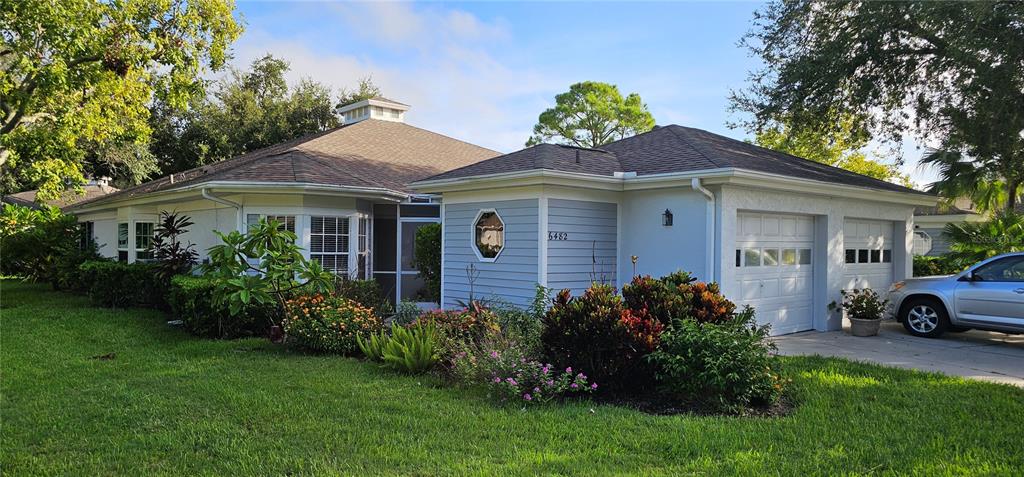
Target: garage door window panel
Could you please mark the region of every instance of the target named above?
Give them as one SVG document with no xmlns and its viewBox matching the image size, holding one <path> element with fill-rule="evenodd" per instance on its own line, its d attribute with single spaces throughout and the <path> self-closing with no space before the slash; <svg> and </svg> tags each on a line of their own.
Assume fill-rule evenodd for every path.
<svg viewBox="0 0 1024 477">
<path fill-rule="evenodd" d="M 762 262 L 764 266 L 777 266 L 779 262 L 779 250 L 772 248 L 763 249 Z"/>
</svg>

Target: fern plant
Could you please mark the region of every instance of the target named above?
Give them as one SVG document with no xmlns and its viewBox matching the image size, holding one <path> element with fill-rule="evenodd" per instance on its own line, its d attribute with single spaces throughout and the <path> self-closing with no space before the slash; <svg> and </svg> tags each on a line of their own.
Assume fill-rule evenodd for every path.
<svg viewBox="0 0 1024 477">
<path fill-rule="evenodd" d="M 413 374 L 421 373 L 429 370 L 438 363 L 437 344 L 437 328 L 432 324 L 416 324 L 407 328 L 397 325 L 392 325 L 392 334 L 390 338 L 383 346 L 381 351 L 383 363 L 396 370 Z"/>
</svg>

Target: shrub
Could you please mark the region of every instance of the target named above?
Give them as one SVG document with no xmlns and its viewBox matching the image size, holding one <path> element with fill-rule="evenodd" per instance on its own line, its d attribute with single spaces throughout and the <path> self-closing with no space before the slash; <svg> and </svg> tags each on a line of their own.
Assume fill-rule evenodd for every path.
<svg viewBox="0 0 1024 477">
<path fill-rule="evenodd" d="M 427 324 L 436 328 L 439 358 L 447 362 L 454 355 L 463 351 L 467 344 L 479 343 L 498 332 L 497 318 L 494 313 L 475 303 L 468 308 L 456 310 L 434 310 L 421 314 L 413 324 Z"/>
<path fill-rule="evenodd" d="M 76 267 L 85 260 L 97 257 L 96 253 L 83 253 L 81 239 L 81 227 L 74 216 L 61 213 L 56 207 L 44 206 L 39 210 L 11 204 L 4 204 L 0 216 L 0 274 L 20 276 L 29 281 L 51 283 L 55 289 L 59 289 L 62 279 L 67 280 L 68 270 Z"/>
<path fill-rule="evenodd" d="M 635 276 L 630 284 L 623 286 L 622 294 L 626 304 L 631 310 L 637 311 L 646 310 L 647 315 L 664 325 L 670 324 L 673 318 L 689 315 L 690 305 L 687 299 L 680 291 L 678 285 L 689 283 L 689 280 L 679 280 L 679 275 L 674 275 L 677 280 L 655 279 L 649 276 Z M 676 284 L 676 280 L 683 283 Z"/>
<path fill-rule="evenodd" d="M 396 311 L 392 318 L 392 323 L 396 323 L 402 325 L 408 325 L 416 321 L 423 312 L 418 305 L 414 302 L 406 300 L 399 301 L 399 303 Z"/>
<path fill-rule="evenodd" d="M 913 256 L 913 276 L 917 277 L 926 276 L 949 275 L 958 273 L 964 270 L 971 262 L 965 263 L 948 255 L 938 256 L 919 256 Z"/>
<path fill-rule="evenodd" d="M 382 327 L 381 320 L 372 310 L 344 297 L 329 295 L 316 294 L 299 296 L 286 302 L 287 315 L 282 324 L 289 341 L 301 347 L 315 351 L 335 353 L 345 355 L 353 355 L 358 349 L 358 339 L 378 332 Z"/>
<path fill-rule="evenodd" d="M 592 392 L 598 388 L 597 383 L 590 382 L 585 374 L 574 371 L 572 367 L 562 369 L 530 359 L 523 355 L 520 349 L 513 347 L 500 350 L 491 350 L 478 356 L 476 367 L 489 375 L 484 380 L 492 396 L 502 401 L 529 403 L 542 403 L 571 394 L 580 394 Z"/>
<path fill-rule="evenodd" d="M 502 335 L 513 341 L 531 358 L 540 358 L 542 349 L 541 341 L 542 321 L 546 313 L 549 299 L 549 289 L 537 283 L 534 298 L 528 308 L 524 309 L 506 303 L 497 303 L 491 308 L 497 319 L 497 323 Z"/>
<path fill-rule="evenodd" d="M 335 295 L 351 300 L 363 306 L 372 308 L 377 315 L 382 317 L 386 314 L 390 312 L 391 307 L 379 283 L 373 279 L 351 279 L 344 277 L 335 281 Z"/>
<path fill-rule="evenodd" d="M 392 333 L 390 337 L 381 349 L 380 355 L 385 365 L 397 371 L 415 374 L 426 372 L 435 366 L 438 362 L 437 345 L 438 334 L 435 325 L 428 323 L 416 323 L 407 327 L 392 325 Z"/>
<path fill-rule="evenodd" d="M 731 320 L 720 322 L 701 322 L 691 319 L 676 320 L 671 328 L 662 334 L 659 348 L 649 355 L 648 360 L 655 365 L 658 384 L 663 391 L 674 398 L 720 411 L 741 412 L 751 406 L 763 406 L 775 402 L 781 395 L 783 387 L 782 379 L 770 369 L 770 353 L 775 347 L 768 338 L 769 327 L 756 325 L 753 309 L 747 307 Z"/>
<path fill-rule="evenodd" d="M 947 224 L 943 232 L 950 237 L 950 257 L 966 266 L 972 263 L 1004 253 L 1024 251 L 1024 215 L 1011 210 L 997 213 L 987 220 L 982 222 L 964 222 Z"/>
<path fill-rule="evenodd" d="M 413 260 L 421 278 L 425 281 L 426 298 L 431 301 L 440 302 L 441 276 L 441 241 L 442 228 L 441 224 L 426 224 L 417 229 L 415 239 Z"/>
<path fill-rule="evenodd" d="M 267 334 L 273 308 L 264 305 L 252 304 L 236 316 L 232 316 L 226 307 L 216 302 L 214 298 L 216 283 L 214 279 L 185 275 L 179 275 L 172 277 L 167 300 L 173 315 L 182 321 L 185 329 L 194 335 L 209 338 L 230 339 L 249 336 L 263 336 Z"/>
<path fill-rule="evenodd" d="M 616 295 L 614 288 L 606 285 L 595 284 L 581 296 L 572 299 L 568 290 L 562 290 L 556 297 L 551 308 L 544 317 L 541 338 L 547 360 L 559 368 L 577 366 L 590 375 L 605 388 L 618 391 L 628 387 L 646 385 L 651 376 L 642 358 L 650 349 L 650 338 L 636 332 L 640 329 L 655 329 L 653 324 L 635 325 L 626 322 L 636 320 L 652 320 L 648 317 L 630 314 L 623 320 L 625 310 L 621 298 Z"/>
<path fill-rule="evenodd" d="M 117 308 L 143 306 L 166 308 L 167 285 L 158 277 L 155 265 L 141 262 L 131 263 L 108 261 L 88 261 L 80 266 L 81 279 L 88 283 L 87 294 L 94 305 Z"/>
<path fill-rule="evenodd" d="M 86 262 L 91 261 L 102 261 L 106 260 L 98 253 L 98 248 L 94 242 L 89 241 L 84 248 L 69 250 L 55 266 L 55 287 L 60 290 L 64 290 L 77 293 L 86 293 L 90 286 L 89 280 L 81 270 L 81 265 Z"/>
<path fill-rule="evenodd" d="M 688 316 L 699 322 L 706 323 L 721 323 L 731 320 L 735 315 L 735 304 L 725 298 L 721 293 L 717 283 L 694 282 L 688 285 L 681 285 L 680 288 L 685 297 L 689 299 L 690 311 Z"/>
<path fill-rule="evenodd" d="M 310 293 L 320 293 L 333 290 L 335 276 L 324 269 L 320 263 L 306 259 L 295 242 L 297 237 L 294 233 L 286 230 L 277 221 L 262 219 L 245 234 L 235 231 L 225 234 L 215 231 L 223 243 L 209 249 L 210 264 L 204 266 L 204 270 L 217 281 L 215 300 L 226 307 L 234 317 L 251 304 L 276 304 L 274 319 L 284 316 L 287 301 L 294 292 L 304 290 Z"/>
<path fill-rule="evenodd" d="M 881 319 L 888 301 L 880 298 L 878 294 L 873 290 L 869 288 L 857 290 L 841 290 L 842 300 L 839 304 L 834 303 L 830 304 L 829 308 L 839 308 L 845 311 L 848 317 L 853 318 L 867 320 L 877 320 Z"/>
</svg>

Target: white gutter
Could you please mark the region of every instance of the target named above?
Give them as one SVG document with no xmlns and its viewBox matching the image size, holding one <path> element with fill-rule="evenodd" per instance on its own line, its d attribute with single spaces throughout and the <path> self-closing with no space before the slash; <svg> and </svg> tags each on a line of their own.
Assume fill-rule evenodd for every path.
<svg viewBox="0 0 1024 477">
<path fill-rule="evenodd" d="M 201 189 L 202 197 L 213 202 L 232 207 L 236 209 L 236 229 L 240 232 L 244 232 L 244 227 L 242 213 L 242 205 L 238 203 L 212 195 L 205 187 Z"/>
<path fill-rule="evenodd" d="M 717 232 L 715 216 L 716 200 L 714 193 L 702 185 L 700 178 L 695 177 L 691 179 L 691 185 L 692 189 L 703 194 L 707 200 L 707 220 L 708 228 L 706 234 L 706 277 L 705 281 L 710 283 L 715 281 L 715 246 L 717 242 L 716 238 Z"/>
</svg>

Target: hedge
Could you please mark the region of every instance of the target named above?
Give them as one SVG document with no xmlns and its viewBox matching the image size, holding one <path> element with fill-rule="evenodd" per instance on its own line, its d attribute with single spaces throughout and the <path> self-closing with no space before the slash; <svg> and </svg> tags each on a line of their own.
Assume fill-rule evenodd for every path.
<svg viewBox="0 0 1024 477">
<path fill-rule="evenodd" d="M 167 285 L 156 275 L 156 267 L 152 264 L 138 262 L 130 263 L 107 261 L 88 261 L 80 265 L 77 279 L 87 286 L 86 292 L 93 304 L 98 306 L 122 308 L 127 307 L 147 307 L 166 308 L 165 296 Z"/>
<path fill-rule="evenodd" d="M 185 275 L 180 275 L 172 278 L 167 300 L 174 316 L 183 321 L 184 328 L 192 334 L 203 337 L 228 339 L 249 336 L 263 336 L 267 334 L 270 323 L 270 318 L 275 311 L 275 305 L 250 305 L 237 316 L 232 317 L 226 306 L 217 306 L 214 301 L 215 282 L 209 278 Z"/>
</svg>

